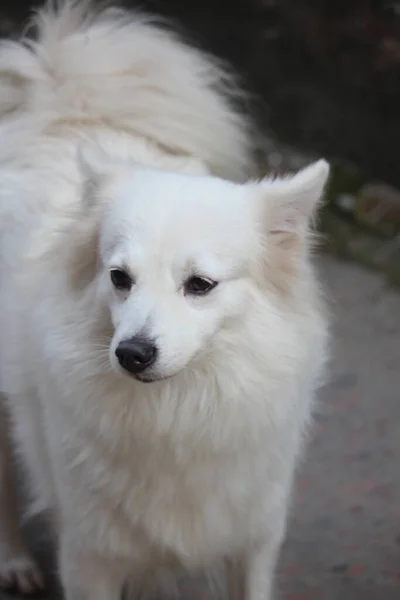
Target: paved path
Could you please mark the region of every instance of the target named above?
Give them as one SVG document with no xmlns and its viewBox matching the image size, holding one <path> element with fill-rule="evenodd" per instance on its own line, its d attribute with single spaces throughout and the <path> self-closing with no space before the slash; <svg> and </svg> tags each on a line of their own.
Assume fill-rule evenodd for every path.
<svg viewBox="0 0 400 600">
<path fill-rule="evenodd" d="M 400 600 L 400 296 L 387 289 L 379 276 L 367 272 L 355 266 L 324 257 L 320 265 L 323 280 L 326 284 L 332 308 L 334 341 L 330 383 L 323 390 L 312 441 L 298 479 L 292 520 L 281 563 L 279 578 L 282 600 Z M 194 585 L 185 594 L 185 600 L 205 600 L 202 588 Z M 33 542 L 38 544 L 38 538 L 33 533 Z"/>
<path fill-rule="evenodd" d="M 283 600 L 400 600 L 400 296 L 387 289 L 379 276 L 367 272 L 356 266 L 325 259 L 321 264 L 322 276 L 330 293 L 333 317 L 333 360 L 331 368 L 331 381 L 322 392 L 313 441 L 309 447 L 304 467 L 299 475 L 292 522 L 282 562 L 281 584 Z"/>
</svg>

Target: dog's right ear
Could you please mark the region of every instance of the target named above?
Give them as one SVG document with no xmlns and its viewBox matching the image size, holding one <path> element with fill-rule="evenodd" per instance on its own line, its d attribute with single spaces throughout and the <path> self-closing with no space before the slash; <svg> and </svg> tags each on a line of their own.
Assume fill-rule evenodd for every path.
<svg viewBox="0 0 400 600">
<path fill-rule="evenodd" d="M 98 199 L 99 192 L 102 186 L 111 175 L 111 167 L 110 160 L 101 148 L 93 143 L 88 142 L 84 142 L 77 148 L 77 156 L 78 164 L 82 178 L 83 184 L 83 204 L 84 208 L 88 209 L 92 208 Z"/>
<path fill-rule="evenodd" d="M 78 165 L 81 175 L 81 198 L 78 214 L 74 223 L 68 265 L 71 286 L 77 291 L 84 289 L 93 280 L 98 268 L 99 235 L 101 223 L 106 205 L 109 200 L 107 192 L 107 182 L 112 180 L 112 165 L 106 154 L 97 146 L 93 143 L 84 142 L 78 149 L 77 154 Z"/>
</svg>

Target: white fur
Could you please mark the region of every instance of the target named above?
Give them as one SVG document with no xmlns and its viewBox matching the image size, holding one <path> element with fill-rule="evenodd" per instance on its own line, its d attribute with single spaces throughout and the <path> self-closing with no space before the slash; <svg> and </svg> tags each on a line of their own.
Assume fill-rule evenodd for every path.
<svg viewBox="0 0 400 600">
<path fill-rule="evenodd" d="M 116 600 L 125 580 L 137 585 L 167 571 L 205 569 L 220 561 L 227 561 L 232 598 L 270 600 L 275 561 L 283 537 L 294 468 L 325 358 L 326 326 L 308 255 L 308 224 L 325 183 L 329 167 L 322 161 L 287 179 L 240 184 L 217 178 L 243 179 L 250 163 L 246 125 L 228 103 L 225 75 L 208 59 L 142 18 L 108 12 L 88 19 L 78 7 L 67 4 L 58 12 L 42 11 L 38 43 L 7 43 L 0 54 L 0 96 L 3 100 L 0 158 L 0 384 L 13 420 L 15 440 L 31 475 L 35 511 L 50 510 L 58 533 L 61 575 L 67 600 Z M 119 341 L 139 334 L 155 339 L 160 354 L 149 374 L 153 382 L 145 384 L 123 373 L 114 354 Z M 219 282 L 214 290 L 202 298 L 184 294 L 183 283 L 194 272 Z M 117 292 L 110 283 L 109 268 L 122 266 L 136 279 L 130 293 Z"/>
</svg>

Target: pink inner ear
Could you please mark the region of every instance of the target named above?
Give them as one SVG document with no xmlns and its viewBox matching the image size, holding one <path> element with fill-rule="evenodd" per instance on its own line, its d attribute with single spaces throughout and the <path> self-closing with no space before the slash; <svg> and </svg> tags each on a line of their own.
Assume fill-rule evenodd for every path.
<svg viewBox="0 0 400 600">
<path fill-rule="evenodd" d="M 269 232 L 272 234 L 289 234 L 298 232 L 305 219 L 304 215 L 296 208 L 293 206 L 279 207 L 277 212 L 280 214 L 274 216 L 273 222 Z"/>
</svg>

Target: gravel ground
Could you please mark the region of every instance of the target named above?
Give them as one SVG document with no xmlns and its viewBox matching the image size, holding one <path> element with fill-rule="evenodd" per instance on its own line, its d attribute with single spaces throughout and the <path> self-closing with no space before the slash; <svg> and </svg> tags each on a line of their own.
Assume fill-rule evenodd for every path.
<svg viewBox="0 0 400 600">
<path fill-rule="evenodd" d="M 380 276 L 365 271 L 357 266 L 325 257 L 320 262 L 322 278 L 326 285 L 332 308 L 334 343 L 330 383 L 323 389 L 312 440 L 298 478 L 292 517 L 279 572 L 280 600 L 398 600 L 400 596 L 400 474 L 398 468 L 400 457 L 400 296 L 388 289 Z M 29 531 L 33 545 L 39 548 L 47 571 L 52 572 L 48 549 L 36 527 Z M 208 600 L 209 596 L 201 584 L 196 583 L 182 591 L 184 599 Z M 49 597 L 53 600 L 59 595 L 53 590 Z"/>
</svg>

